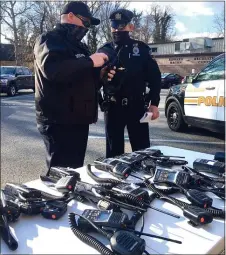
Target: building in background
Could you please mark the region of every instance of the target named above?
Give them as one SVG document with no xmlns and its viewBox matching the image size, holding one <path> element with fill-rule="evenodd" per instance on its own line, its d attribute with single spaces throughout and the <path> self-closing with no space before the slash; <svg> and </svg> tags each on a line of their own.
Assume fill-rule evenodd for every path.
<svg viewBox="0 0 226 255">
<path fill-rule="evenodd" d="M 32 48 L 24 47 L 23 45 L 19 45 L 18 47 L 18 51 L 17 58 L 16 58 L 14 45 L 12 44 L 6 44 L 0 43 L 0 62 L 1 66 L 25 66 L 33 70 L 33 50 Z"/>
<path fill-rule="evenodd" d="M 188 75 L 192 73 L 197 73 L 208 63 L 216 56 L 224 52 L 225 52 L 224 38 L 215 38 L 199 37 L 197 38 L 184 39 L 183 41 L 168 42 L 160 44 L 151 43 L 149 46 L 151 50 L 152 55 L 156 60 L 159 66 L 162 73 L 176 73 L 182 76 Z"/>
<path fill-rule="evenodd" d="M 0 47 L 0 60 L 1 66 L 5 66 L 4 65 L 8 66 L 12 65 L 13 67 L 15 64 L 15 59 L 14 46 L 11 44 L 2 44 L 1 42 Z"/>
</svg>

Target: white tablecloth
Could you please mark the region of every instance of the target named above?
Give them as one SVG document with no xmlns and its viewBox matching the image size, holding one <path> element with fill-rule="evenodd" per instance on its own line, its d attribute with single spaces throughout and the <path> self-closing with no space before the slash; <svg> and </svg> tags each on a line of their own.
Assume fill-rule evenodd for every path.
<svg viewBox="0 0 226 255">
<path fill-rule="evenodd" d="M 152 254 L 164 254 L 168 253 L 175 254 L 220 254 L 224 248 L 224 221 L 219 219 L 214 219 L 212 223 L 201 227 L 193 227 L 187 223 L 187 219 L 183 215 L 182 210 L 175 206 L 160 200 L 155 199 L 151 205 L 180 215 L 180 219 L 174 218 L 150 209 L 145 215 L 145 225 L 144 232 L 162 236 L 182 241 L 182 245 L 157 239 L 142 236 L 146 241 L 146 250 Z M 19 243 L 19 248 L 15 251 L 10 251 L 4 242 L 1 240 L 1 254 L 91 254 L 98 254 L 98 252 L 83 243 L 75 237 L 69 227 L 67 216 L 69 212 L 76 212 L 82 214 L 83 210 L 91 207 L 75 201 L 71 201 L 68 206 L 68 213 L 63 217 L 56 221 L 44 219 L 41 215 L 33 216 L 27 216 L 21 215 L 17 223 L 10 223 L 11 228 Z M 158 148 L 166 155 L 170 155 L 185 156 L 191 167 L 193 162 L 197 158 L 213 159 L 213 155 L 207 154 L 164 146 L 155 146 L 151 148 Z M 93 180 L 87 175 L 84 167 L 76 170 L 81 174 L 82 181 L 93 183 Z M 225 203 L 211 193 L 207 194 L 214 198 L 213 206 L 223 209 Z M 50 190 L 38 180 L 27 183 L 30 187 L 35 187 L 39 189 Z M 98 236 L 103 243 L 108 245 L 108 241 Z M 179 194 L 174 196 L 185 200 L 184 196 Z M 105 177 L 110 175 L 103 173 L 100 177 Z M 140 229 L 140 222 L 138 222 L 137 229 Z M 60 194 L 55 191 L 52 191 L 53 194 Z"/>
</svg>

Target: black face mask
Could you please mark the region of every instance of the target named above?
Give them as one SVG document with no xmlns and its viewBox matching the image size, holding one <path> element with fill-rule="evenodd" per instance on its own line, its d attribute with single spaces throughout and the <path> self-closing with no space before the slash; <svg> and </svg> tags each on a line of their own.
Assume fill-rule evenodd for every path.
<svg viewBox="0 0 226 255">
<path fill-rule="evenodd" d="M 81 41 L 88 31 L 88 28 L 80 26 L 78 26 L 74 25 L 74 29 L 72 29 L 71 34 L 74 38 L 80 41 Z"/>
<path fill-rule="evenodd" d="M 130 39 L 129 35 L 129 31 L 117 31 L 112 33 L 114 42 L 117 43 L 126 43 L 127 40 Z"/>
<path fill-rule="evenodd" d="M 66 23 L 58 25 L 62 28 L 67 30 L 67 36 L 70 40 L 74 41 L 73 40 L 81 41 L 88 31 L 88 29 L 84 27 L 75 25 L 73 24 Z"/>
</svg>

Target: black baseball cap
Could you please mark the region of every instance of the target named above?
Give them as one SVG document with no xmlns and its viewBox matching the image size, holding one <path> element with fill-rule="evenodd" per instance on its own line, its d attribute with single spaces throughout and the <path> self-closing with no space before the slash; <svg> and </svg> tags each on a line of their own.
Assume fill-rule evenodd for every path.
<svg viewBox="0 0 226 255">
<path fill-rule="evenodd" d="M 134 15 L 133 16 L 133 12 L 130 11 L 125 9 L 119 9 L 117 10 L 116 10 L 111 13 L 109 19 L 110 17 L 111 23 L 111 27 L 116 29 L 120 28 L 121 29 L 125 27 L 132 19 Z"/>
<path fill-rule="evenodd" d="M 67 14 L 71 12 L 75 15 L 79 15 L 83 17 L 91 19 L 90 20 L 92 25 L 98 25 L 100 24 L 100 20 L 96 18 L 93 17 L 88 6 L 84 3 L 80 1 L 72 1 L 65 5 L 61 13 L 61 15 L 63 14 Z"/>
</svg>

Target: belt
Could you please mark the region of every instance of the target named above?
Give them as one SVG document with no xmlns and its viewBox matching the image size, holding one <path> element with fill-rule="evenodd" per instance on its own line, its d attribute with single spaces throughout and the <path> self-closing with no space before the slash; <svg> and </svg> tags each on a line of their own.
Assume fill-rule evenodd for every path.
<svg viewBox="0 0 226 255">
<path fill-rule="evenodd" d="M 130 102 L 139 101 L 144 101 L 144 97 L 122 97 L 118 98 L 120 97 L 111 96 L 109 99 L 109 101 L 113 103 L 120 104 L 123 106 L 127 106 Z"/>
</svg>

